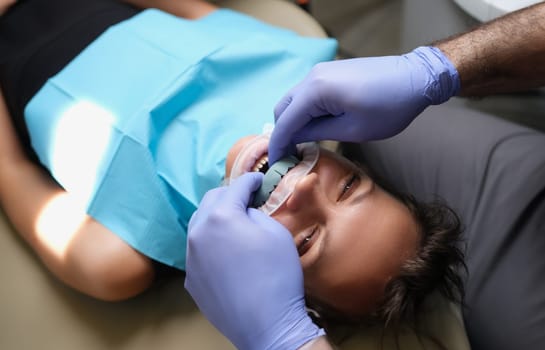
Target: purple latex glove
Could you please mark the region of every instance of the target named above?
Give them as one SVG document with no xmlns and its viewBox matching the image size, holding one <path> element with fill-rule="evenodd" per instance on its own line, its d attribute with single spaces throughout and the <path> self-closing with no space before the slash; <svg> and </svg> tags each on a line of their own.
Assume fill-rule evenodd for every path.
<svg viewBox="0 0 545 350">
<path fill-rule="evenodd" d="M 312 339 L 324 334 L 312 321 L 306 312 L 303 285 L 303 276 L 298 254 L 291 234 L 279 223 L 260 211 L 247 207 L 252 193 L 261 185 L 262 173 L 248 173 L 234 180 L 230 186 L 211 190 L 205 196 L 189 223 L 185 287 L 209 321 L 239 349 L 296 349 Z"/>
<path fill-rule="evenodd" d="M 409 53 L 401 56 L 372 57 L 342 60 L 317 64 L 306 78 L 282 98 L 275 108 L 276 125 L 271 136 L 269 147 L 269 160 L 275 162 L 290 150 L 294 144 L 308 141 L 329 140 L 356 142 L 386 138 L 397 134 L 409 125 L 413 119 L 429 105 L 443 103 L 458 92 L 460 84 L 457 70 L 442 52 L 434 47 L 420 47 Z"/>
</svg>

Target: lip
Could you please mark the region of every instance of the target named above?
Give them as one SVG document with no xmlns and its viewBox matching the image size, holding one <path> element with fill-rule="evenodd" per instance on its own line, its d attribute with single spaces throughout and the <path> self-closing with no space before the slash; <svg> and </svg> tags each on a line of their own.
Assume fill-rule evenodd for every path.
<svg viewBox="0 0 545 350">
<path fill-rule="evenodd" d="M 258 160 L 267 153 L 268 147 L 268 137 L 261 135 L 256 137 L 243 147 L 236 159 L 232 167 L 229 181 L 238 177 L 247 172 L 250 172 L 255 165 Z"/>
<path fill-rule="evenodd" d="M 310 142 L 297 145 L 298 154 L 302 155 L 302 159 L 297 165 L 284 175 L 263 205 L 257 208 L 268 215 L 272 215 L 290 196 L 298 179 L 307 174 L 313 168 L 317 161 L 319 156 L 319 146 L 315 143 Z M 224 180 L 223 184 L 228 185 L 231 181 L 245 173 L 252 171 L 261 158 L 267 154 L 269 138 L 269 134 L 262 134 L 250 141 L 241 149 L 232 166 L 229 177 Z"/>
</svg>

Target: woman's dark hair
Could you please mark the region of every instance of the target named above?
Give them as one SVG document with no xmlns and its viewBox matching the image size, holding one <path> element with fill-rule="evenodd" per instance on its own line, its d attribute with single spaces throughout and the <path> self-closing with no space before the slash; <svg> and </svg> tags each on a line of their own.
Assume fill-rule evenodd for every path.
<svg viewBox="0 0 545 350">
<path fill-rule="evenodd" d="M 413 214 L 419 224 L 421 236 L 415 256 L 409 259 L 402 265 L 399 275 L 391 280 L 386 286 L 383 300 L 375 312 L 375 317 L 387 326 L 397 327 L 400 323 L 405 321 L 414 322 L 424 301 L 432 292 L 437 291 L 449 300 L 458 303 L 462 301 L 464 294 L 464 286 L 461 273 L 465 271 L 464 255 L 461 247 L 461 223 L 457 214 L 441 200 L 436 200 L 430 203 L 422 203 L 408 195 L 402 195 L 401 199 Z"/>
<path fill-rule="evenodd" d="M 385 288 L 383 297 L 372 313 L 361 318 L 348 317 L 329 305 L 317 300 L 307 299 L 307 303 L 315 320 L 330 333 L 336 334 L 339 328 L 344 329 L 348 326 L 372 326 L 377 325 L 394 330 L 398 330 L 402 324 L 415 325 L 422 310 L 423 303 L 433 292 L 437 291 L 449 300 L 458 303 L 462 302 L 464 294 L 464 287 L 462 275 L 466 270 L 461 238 L 462 228 L 461 222 L 457 214 L 440 199 L 427 203 L 416 200 L 413 196 L 399 193 L 379 180 L 378 184 L 404 203 L 414 216 L 419 227 L 420 239 L 416 253 L 403 264 L 398 275 L 388 282 Z"/>
</svg>

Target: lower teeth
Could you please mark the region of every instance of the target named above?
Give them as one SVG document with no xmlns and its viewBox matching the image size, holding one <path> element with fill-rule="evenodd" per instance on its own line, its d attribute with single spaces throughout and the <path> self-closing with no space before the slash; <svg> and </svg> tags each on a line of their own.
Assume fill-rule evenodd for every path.
<svg viewBox="0 0 545 350">
<path fill-rule="evenodd" d="M 261 173 L 265 174 L 269 168 L 269 164 L 267 161 L 259 170 L 259 172 L 263 172 Z"/>
</svg>

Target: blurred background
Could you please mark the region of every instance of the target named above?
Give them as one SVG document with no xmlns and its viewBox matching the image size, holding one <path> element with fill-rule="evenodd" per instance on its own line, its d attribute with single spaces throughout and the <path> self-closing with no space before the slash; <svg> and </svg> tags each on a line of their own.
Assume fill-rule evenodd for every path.
<svg viewBox="0 0 545 350">
<path fill-rule="evenodd" d="M 448 36 L 465 31 L 479 24 L 481 20 L 489 19 L 498 15 L 502 12 L 540 2 L 536 0 L 369 0 L 311 0 L 310 5 L 310 12 L 325 28 L 330 34 L 338 39 L 340 44 L 340 55 L 344 57 L 372 56 L 404 53 L 420 45 L 425 45 Z M 511 95 L 492 96 L 481 99 L 467 99 L 455 98 L 449 103 L 458 103 L 530 126 L 545 130 L 545 89 Z"/>
</svg>

